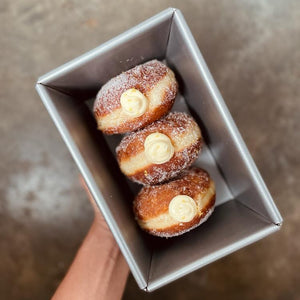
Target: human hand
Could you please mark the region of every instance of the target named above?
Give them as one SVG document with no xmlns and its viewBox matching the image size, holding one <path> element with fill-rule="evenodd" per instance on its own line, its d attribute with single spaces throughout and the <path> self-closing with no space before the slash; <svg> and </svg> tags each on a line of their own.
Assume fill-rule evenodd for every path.
<svg viewBox="0 0 300 300">
<path fill-rule="evenodd" d="M 129 271 L 127 264 L 122 255 L 117 244 L 112 235 L 99 209 L 86 184 L 82 176 L 80 179 L 82 185 L 86 191 L 89 199 L 94 209 L 95 216 L 92 225 L 79 250 L 70 268 L 62 282 L 53 296 L 52 300 L 63 300 L 67 299 L 78 300 L 86 300 L 106 299 L 117 300 L 121 299 L 124 289 Z"/>
<path fill-rule="evenodd" d="M 82 186 L 86 192 L 89 200 L 93 208 L 94 212 L 94 219 L 93 226 L 94 226 L 104 234 L 113 238 L 113 237 L 101 212 L 97 204 L 88 187 L 83 177 L 81 175 L 80 177 L 80 182 Z"/>
</svg>

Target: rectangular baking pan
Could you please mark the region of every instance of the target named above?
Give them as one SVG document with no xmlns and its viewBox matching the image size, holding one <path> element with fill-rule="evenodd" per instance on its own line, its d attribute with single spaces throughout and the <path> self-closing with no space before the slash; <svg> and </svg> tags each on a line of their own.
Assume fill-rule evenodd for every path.
<svg viewBox="0 0 300 300">
<path fill-rule="evenodd" d="M 169 8 L 117 37 L 50 72 L 38 79 L 36 89 L 63 138 L 82 174 L 122 252 L 140 288 L 148 291 L 152 291 L 168 283 L 254 242 L 279 229 L 282 223 L 282 219 L 255 165 L 221 96 L 181 12 L 177 9 Z M 105 137 L 96 128 L 96 123 L 91 112 L 92 102 L 97 92 L 109 79 L 134 66 L 154 58 L 165 61 L 174 71 L 180 85 L 180 96 L 176 103 L 184 102 L 190 112 L 199 123 L 205 138 L 206 146 L 197 163 L 210 172 L 217 185 L 217 205 L 215 211 L 208 221 L 198 228 L 180 237 L 169 239 L 162 239 L 149 236 L 138 228 L 133 216 L 131 204 L 138 186 L 129 182 L 120 172 L 113 151 L 121 136 Z"/>
</svg>

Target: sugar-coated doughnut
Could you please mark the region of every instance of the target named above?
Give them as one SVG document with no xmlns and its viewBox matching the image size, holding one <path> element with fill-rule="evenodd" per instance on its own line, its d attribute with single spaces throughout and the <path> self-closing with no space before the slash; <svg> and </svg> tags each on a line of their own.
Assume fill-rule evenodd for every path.
<svg viewBox="0 0 300 300">
<path fill-rule="evenodd" d="M 141 228 L 150 234 L 161 237 L 171 237 L 180 235 L 198 226 L 207 220 L 214 210 L 215 200 L 215 187 L 214 183 L 207 172 L 199 168 L 191 168 L 184 171 L 179 177 L 174 180 L 164 184 L 153 186 L 144 186 L 135 199 L 133 206 L 136 219 Z"/>
<path fill-rule="evenodd" d="M 172 70 L 162 63 L 156 60 L 153 60 L 137 66 L 113 78 L 104 85 L 97 94 L 94 104 L 94 113 L 99 129 L 108 134 L 114 134 L 130 132 L 140 129 L 157 120 L 169 112 L 174 102 L 176 96 L 178 85 Z"/>
<path fill-rule="evenodd" d="M 201 149 L 202 143 L 202 139 L 201 132 L 199 127 L 192 117 L 185 113 L 179 112 L 171 112 L 166 116 L 143 129 L 125 136 L 120 143 L 116 150 L 118 162 L 121 170 L 126 175 L 132 180 L 142 184 L 151 185 L 164 182 L 176 176 L 184 169 L 190 166 L 197 157 Z"/>
</svg>

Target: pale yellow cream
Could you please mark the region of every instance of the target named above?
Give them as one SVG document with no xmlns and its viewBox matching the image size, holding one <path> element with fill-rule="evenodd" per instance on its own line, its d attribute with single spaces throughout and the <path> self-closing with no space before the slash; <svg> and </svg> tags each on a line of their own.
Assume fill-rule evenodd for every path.
<svg viewBox="0 0 300 300">
<path fill-rule="evenodd" d="M 148 101 L 146 97 L 138 90 L 133 88 L 131 88 L 122 93 L 120 100 L 121 106 L 124 113 L 129 116 L 134 117 L 138 117 L 144 114 L 147 109 L 148 105 Z"/>
<path fill-rule="evenodd" d="M 173 198 L 169 204 L 169 213 L 172 218 L 179 222 L 189 222 L 196 216 L 197 212 L 197 206 L 195 201 L 190 197 L 186 195 L 178 195 Z"/>
<path fill-rule="evenodd" d="M 173 157 L 174 153 L 174 148 L 171 141 L 169 137 L 161 133 L 157 132 L 151 134 L 147 136 L 144 143 L 145 155 L 148 161 L 155 164 L 162 164 L 168 161 Z"/>
</svg>

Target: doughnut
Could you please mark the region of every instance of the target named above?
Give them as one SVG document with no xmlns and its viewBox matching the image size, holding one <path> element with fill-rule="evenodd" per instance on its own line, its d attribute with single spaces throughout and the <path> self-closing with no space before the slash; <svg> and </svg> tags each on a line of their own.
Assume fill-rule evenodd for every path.
<svg viewBox="0 0 300 300">
<path fill-rule="evenodd" d="M 144 185 L 152 185 L 164 182 L 178 175 L 184 169 L 190 166 L 198 156 L 202 146 L 202 139 L 201 132 L 199 127 L 192 117 L 185 113 L 179 112 L 172 112 L 163 118 L 149 125 L 145 128 L 139 131 L 134 132 L 124 137 L 116 149 L 117 158 L 121 171 L 131 180 Z"/>
<path fill-rule="evenodd" d="M 152 60 L 143 64 L 137 66 L 113 78 L 104 85 L 97 94 L 93 109 L 95 117 L 97 122 L 98 128 L 106 134 L 119 134 L 134 131 L 140 129 L 157 120 L 169 112 L 173 105 L 177 93 L 178 85 L 172 70 L 162 63 L 156 60 Z"/>
<path fill-rule="evenodd" d="M 153 235 L 161 237 L 171 237 L 180 235 L 187 232 L 205 222 L 212 213 L 214 209 L 215 201 L 215 186 L 213 181 L 207 172 L 199 168 L 193 168 L 184 170 L 182 174 L 174 180 L 160 185 L 152 186 L 144 186 L 134 200 L 133 207 L 135 217 L 140 227 L 145 231 Z"/>
</svg>

